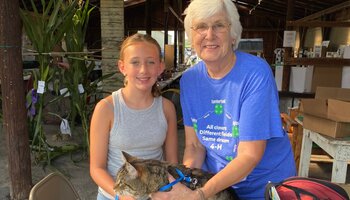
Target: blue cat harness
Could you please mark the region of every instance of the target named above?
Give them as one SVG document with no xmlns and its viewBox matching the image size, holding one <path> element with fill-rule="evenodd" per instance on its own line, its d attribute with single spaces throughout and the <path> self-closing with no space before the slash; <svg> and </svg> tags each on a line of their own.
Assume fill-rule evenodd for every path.
<svg viewBox="0 0 350 200">
<path fill-rule="evenodd" d="M 161 187 L 159 190 L 160 191 L 165 191 L 169 189 L 173 186 L 179 182 L 183 181 L 194 184 L 195 185 L 197 184 L 198 180 L 196 178 L 192 178 L 188 176 L 185 176 L 179 169 L 175 168 L 176 171 L 179 176 L 179 178 L 178 178 L 172 182 L 166 185 Z"/>
</svg>

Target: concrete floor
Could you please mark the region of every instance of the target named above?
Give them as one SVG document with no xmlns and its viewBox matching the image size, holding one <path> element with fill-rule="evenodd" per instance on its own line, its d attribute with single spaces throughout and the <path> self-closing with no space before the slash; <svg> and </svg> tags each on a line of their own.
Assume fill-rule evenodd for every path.
<svg viewBox="0 0 350 200">
<path fill-rule="evenodd" d="M 54 171 L 59 171 L 66 175 L 66 177 L 70 180 L 82 199 L 85 200 L 95 200 L 97 192 L 97 186 L 92 180 L 89 174 L 89 160 L 87 159 L 77 162 L 73 162 L 69 155 L 58 158 L 54 161 L 51 166 L 42 167 L 42 166 L 32 163 L 32 179 L 34 184 L 50 173 Z M 6 147 L 4 135 L 0 132 L 0 200 L 9 200 L 9 194 L 10 180 L 8 174 L 8 169 Z M 312 162 L 310 165 L 309 176 L 315 178 L 330 180 L 331 177 L 332 163 L 320 162 Z M 182 128 L 179 128 L 179 153 L 180 159 L 182 159 L 184 144 L 184 132 Z M 345 185 L 341 185 L 350 193 L 350 184 L 349 169 L 348 171 L 347 180 Z M 57 131 L 55 127 L 50 127 L 51 132 Z"/>
</svg>

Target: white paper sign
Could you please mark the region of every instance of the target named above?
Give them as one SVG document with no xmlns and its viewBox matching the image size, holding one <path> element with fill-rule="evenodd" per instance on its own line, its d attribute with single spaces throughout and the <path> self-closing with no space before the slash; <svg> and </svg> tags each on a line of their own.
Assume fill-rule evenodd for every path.
<svg viewBox="0 0 350 200">
<path fill-rule="evenodd" d="M 78 86 L 78 90 L 80 94 L 84 93 L 84 88 L 82 84 L 79 84 Z"/>
<path fill-rule="evenodd" d="M 45 81 L 38 81 L 38 86 L 37 93 L 42 94 L 45 92 Z"/>
<path fill-rule="evenodd" d="M 71 136 L 71 130 L 69 125 L 68 120 L 64 119 L 62 119 L 60 126 L 61 135 L 62 134 L 67 134 Z"/>
<path fill-rule="evenodd" d="M 322 41 L 322 46 L 327 47 L 329 46 L 330 41 L 329 40 L 327 41 Z"/>
<path fill-rule="evenodd" d="M 283 46 L 284 47 L 295 47 L 296 35 L 296 31 L 284 31 Z"/>
<path fill-rule="evenodd" d="M 70 96 L 70 93 L 68 92 L 68 88 L 62 88 L 61 90 L 60 88 L 60 93 L 61 95 L 65 94 L 64 97 L 66 97 Z"/>
</svg>

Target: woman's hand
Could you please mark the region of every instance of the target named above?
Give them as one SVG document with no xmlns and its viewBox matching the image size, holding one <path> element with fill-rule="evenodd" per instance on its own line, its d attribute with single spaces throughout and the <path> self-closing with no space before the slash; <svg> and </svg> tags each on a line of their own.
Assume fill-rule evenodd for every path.
<svg viewBox="0 0 350 200">
<path fill-rule="evenodd" d="M 194 200 L 198 200 L 199 198 L 198 194 L 196 191 L 192 191 L 192 190 L 188 188 L 184 185 L 180 183 L 178 183 L 174 185 L 170 191 L 166 192 L 158 192 L 151 194 L 152 200 L 187 200 L 185 199 Z M 175 180 L 170 174 L 169 177 L 169 182 L 173 182 Z"/>
<path fill-rule="evenodd" d="M 127 196 L 119 196 L 119 200 L 135 200 L 133 197 Z"/>
</svg>

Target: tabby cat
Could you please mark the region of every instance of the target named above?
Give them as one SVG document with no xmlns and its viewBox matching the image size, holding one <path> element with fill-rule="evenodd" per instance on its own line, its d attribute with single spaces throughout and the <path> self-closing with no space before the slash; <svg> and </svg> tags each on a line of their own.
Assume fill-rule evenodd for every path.
<svg viewBox="0 0 350 200">
<path fill-rule="evenodd" d="M 193 169 L 187 168 L 183 165 L 175 165 L 162 161 L 150 159 L 140 159 L 132 156 L 125 152 L 122 152 L 125 159 L 125 163 L 120 169 L 117 174 L 114 189 L 118 195 L 126 195 L 131 196 L 137 200 L 146 200 L 151 199 L 149 194 L 159 191 L 161 187 L 165 186 L 169 184 L 168 177 L 168 172 L 177 180 L 180 176 L 176 169 L 180 170 L 185 177 L 190 177 L 191 180 L 182 180 L 181 182 L 193 190 L 201 187 L 214 175 L 199 169 Z M 237 200 L 239 199 L 231 187 L 208 199 L 209 200 Z M 169 191 L 171 187 L 165 190 L 165 191 Z"/>
</svg>

